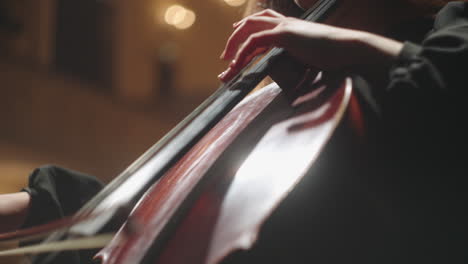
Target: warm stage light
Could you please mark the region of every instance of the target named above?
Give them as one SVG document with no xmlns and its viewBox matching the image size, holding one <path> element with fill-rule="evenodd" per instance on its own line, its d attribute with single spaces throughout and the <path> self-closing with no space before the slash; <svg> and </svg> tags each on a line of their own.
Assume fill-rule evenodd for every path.
<svg viewBox="0 0 468 264">
<path fill-rule="evenodd" d="M 173 5 L 166 10 L 165 15 L 165 19 L 166 23 L 170 25 L 174 25 L 181 22 L 183 19 L 185 15 L 185 8 L 179 5 Z"/>
<path fill-rule="evenodd" d="M 224 0 L 228 5 L 233 6 L 239 6 L 243 5 L 246 1 L 247 0 Z"/>
<path fill-rule="evenodd" d="M 186 10 L 184 17 L 184 19 L 179 23 L 174 24 L 175 27 L 179 29 L 186 29 L 192 26 L 194 23 L 196 19 L 196 16 L 194 12 L 190 10 Z"/>
<path fill-rule="evenodd" d="M 168 8 L 165 13 L 165 19 L 166 23 L 175 27 L 178 29 L 186 29 L 192 26 L 196 20 L 196 16 L 194 12 L 183 7 L 179 5 L 173 5 Z"/>
</svg>

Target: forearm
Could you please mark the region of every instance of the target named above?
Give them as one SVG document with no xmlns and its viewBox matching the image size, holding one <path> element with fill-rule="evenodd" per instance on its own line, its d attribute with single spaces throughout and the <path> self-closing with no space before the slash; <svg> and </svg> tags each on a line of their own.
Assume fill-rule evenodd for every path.
<svg viewBox="0 0 468 264">
<path fill-rule="evenodd" d="M 0 233 L 8 232 L 13 231 L 21 227 L 25 220 L 27 216 L 29 210 L 30 204 L 30 195 L 25 192 L 17 192 L 19 193 L 5 194 L 0 194 Z"/>
<path fill-rule="evenodd" d="M 352 43 L 346 45 L 351 48 L 347 51 L 355 55 L 349 55 L 351 60 L 348 64 L 350 68 L 349 71 L 359 74 L 365 75 L 369 73 L 372 74 L 380 73 L 386 75 L 390 68 L 395 64 L 404 45 L 401 42 L 378 35 L 361 31 L 354 31 L 352 30 L 348 32 L 347 40 L 342 40 Z"/>
</svg>

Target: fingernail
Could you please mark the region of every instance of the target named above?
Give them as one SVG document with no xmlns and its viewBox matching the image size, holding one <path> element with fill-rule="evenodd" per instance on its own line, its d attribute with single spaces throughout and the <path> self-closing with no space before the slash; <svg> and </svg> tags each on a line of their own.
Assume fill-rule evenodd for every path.
<svg viewBox="0 0 468 264">
<path fill-rule="evenodd" d="M 224 50 L 220 56 L 220 59 L 224 59 L 225 55 L 225 51 Z"/>
<path fill-rule="evenodd" d="M 223 79 L 226 75 L 228 70 L 226 70 L 224 71 L 218 75 L 218 79 L 224 80 Z"/>
<path fill-rule="evenodd" d="M 240 22 L 239 21 L 234 23 L 233 22 L 233 27 L 236 27 Z"/>
</svg>

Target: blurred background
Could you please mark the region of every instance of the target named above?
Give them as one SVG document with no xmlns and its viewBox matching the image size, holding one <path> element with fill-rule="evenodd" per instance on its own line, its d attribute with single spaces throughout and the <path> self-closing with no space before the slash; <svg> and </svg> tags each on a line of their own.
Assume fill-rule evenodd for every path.
<svg viewBox="0 0 468 264">
<path fill-rule="evenodd" d="M 216 89 L 220 85 L 216 77 L 227 65 L 218 59 L 227 38 L 232 30 L 232 23 L 242 18 L 245 0 L 82 0 L 78 1 L 62 0 L 0 0 L 0 119 L 0 193 L 15 192 L 27 183 L 27 176 L 34 168 L 46 164 L 55 164 L 94 175 L 107 182 L 120 173 Z"/>
</svg>

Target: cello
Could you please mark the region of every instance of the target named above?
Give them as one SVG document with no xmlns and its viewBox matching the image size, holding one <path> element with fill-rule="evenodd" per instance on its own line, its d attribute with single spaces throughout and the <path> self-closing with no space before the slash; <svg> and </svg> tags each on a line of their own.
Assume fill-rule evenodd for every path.
<svg viewBox="0 0 468 264">
<path fill-rule="evenodd" d="M 301 74 L 291 91 L 283 92 L 276 86 L 269 87 L 239 103 L 267 74 L 273 75 L 275 63 L 287 64 L 284 52 L 280 49 L 274 49 L 259 62 L 222 87 L 199 108 L 125 171 L 90 202 L 74 218 L 76 222 L 46 239 L 48 243 L 66 236 L 71 237 L 97 234 L 115 215 L 128 215 L 118 232 L 96 258 L 97 263 L 218 263 L 235 250 L 251 248 L 257 239 L 264 242 L 270 219 L 275 219 L 274 214 L 285 214 L 282 209 L 290 198 L 304 176 L 318 173 L 323 159 L 322 150 L 330 145 L 337 144 L 330 141 L 331 136 L 348 116 L 348 106 L 353 104 L 350 79 L 340 76 L 332 78 L 327 74 L 308 73 L 306 78 Z M 314 21 L 322 20 L 336 2 L 323 0 L 306 13 L 305 18 Z M 292 141 L 277 141 L 284 136 Z M 348 169 L 356 165 L 348 164 L 342 168 Z M 245 257 L 240 253 L 232 258 Z M 271 225 L 283 221 L 273 220 Z"/>
</svg>

